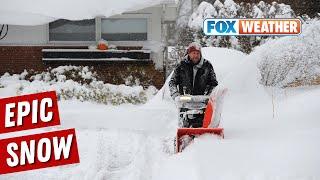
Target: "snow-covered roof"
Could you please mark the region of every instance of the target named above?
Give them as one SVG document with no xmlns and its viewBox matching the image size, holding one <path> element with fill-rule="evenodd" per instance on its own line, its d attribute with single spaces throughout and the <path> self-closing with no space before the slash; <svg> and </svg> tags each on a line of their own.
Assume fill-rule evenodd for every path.
<svg viewBox="0 0 320 180">
<path fill-rule="evenodd" d="M 23 25 L 36 25 L 45 24 L 53 21 L 59 19 L 79 20 L 86 19 L 90 19 L 99 16 L 109 17 L 115 15 L 130 11 L 134 11 L 149 7 L 154 6 L 161 4 L 168 4 L 175 3 L 175 0 L 118 0 L 114 1 L 104 0 L 56 0 L 34 0 L 30 1 L 22 0 L 1 0 L 0 11 L 0 24 Z"/>
</svg>

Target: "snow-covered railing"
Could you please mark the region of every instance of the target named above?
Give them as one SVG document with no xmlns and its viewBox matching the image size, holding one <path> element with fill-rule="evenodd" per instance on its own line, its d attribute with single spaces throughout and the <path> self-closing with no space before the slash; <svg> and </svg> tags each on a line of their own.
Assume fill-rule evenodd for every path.
<svg viewBox="0 0 320 180">
<path fill-rule="evenodd" d="M 89 49 L 42 49 L 42 60 L 45 61 L 151 61 L 151 60 L 150 56 L 151 52 L 150 50 L 117 50 L 111 49 L 107 50 Z"/>
</svg>

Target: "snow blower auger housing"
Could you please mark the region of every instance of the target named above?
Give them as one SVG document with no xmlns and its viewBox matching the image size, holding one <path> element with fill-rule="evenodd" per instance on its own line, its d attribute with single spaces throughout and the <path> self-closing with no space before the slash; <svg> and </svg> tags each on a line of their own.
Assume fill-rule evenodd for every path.
<svg viewBox="0 0 320 180">
<path fill-rule="evenodd" d="M 222 101 L 223 97 L 227 90 L 225 89 L 221 91 L 218 91 L 211 96 L 198 96 L 186 95 L 178 97 L 176 100 L 179 110 L 179 127 L 177 131 L 176 140 L 175 145 L 176 145 L 175 149 L 176 153 L 181 152 L 194 138 L 203 134 L 212 134 L 220 136 L 222 138 L 224 138 L 223 128 L 219 128 L 220 118 L 221 117 Z"/>
</svg>

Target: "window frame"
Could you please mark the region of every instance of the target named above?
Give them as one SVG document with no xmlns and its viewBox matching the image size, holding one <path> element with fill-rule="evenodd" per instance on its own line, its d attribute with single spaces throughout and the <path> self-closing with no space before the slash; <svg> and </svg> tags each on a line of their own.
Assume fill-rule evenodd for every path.
<svg viewBox="0 0 320 180">
<path fill-rule="evenodd" d="M 49 39 L 50 34 L 49 23 L 46 25 L 47 35 L 47 40 L 48 44 L 56 44 L 61 45 L 59 44 L 66 45 L 85 45 L 83 44 L 87 45 L 88 43 L 88 45 L 92 44 L 96 42 L 96 40 L 94 41 L 50 41 L 50 37 Z M 96 34 L 95 38 L 97 38 L 97 25 L 96 27 L 97 21 L 95 17 L 95 34 Z"/>
<path fill-rule="evenodd" d="M 47 36 L 47 40 L 48 44 L 65 45 L 89 45 L 96 44 L 100 39 L 101 41 L 102 33 L 102 19 L 146 19 L 147 21 L 147 40 L 139 41 L 107 41 L 112 44 L 123 45 L 130 44 L 134 43 L 141 44 L 144 42 L 149 41 L 151 40 L 152 28 L 151 13 L 124 13 L 124 14 L 112 16 L 107 18 L 103 17 L 98 17 L 94 18 L 95 20 L 95 41 L 50 41 L 49 36 L 50 31 L 49 30 L 49 22 L 46 26 Z"/>
</svg>

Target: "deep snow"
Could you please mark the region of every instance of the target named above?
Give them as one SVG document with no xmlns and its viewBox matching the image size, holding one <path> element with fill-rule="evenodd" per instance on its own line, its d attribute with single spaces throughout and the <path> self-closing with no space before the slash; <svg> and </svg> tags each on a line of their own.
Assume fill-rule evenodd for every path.
<svg viewBox="0 0 320 180">
<path fill-rule="evenodd" d="M 76 127 L 81 164 L 71 165 L 0 176 L 0 179 L 155 179 L 190 179 L 194 180 L 213 179 L 264 179 L 268 180 L 279 179 L 319 179 L 320 156 L 319 152 L 320 124 L 318 119 L 320 102 L 320 88 L 316 86 L 286 89 L 266 88 L 259 83 L 260 75 L 257 66 L 259 56 L 253 55 L 245 55 L 234 50 L 218 48 L 203 48 L 203 55 L 213 63 L 220 85 L 229 89 L 224 105 L 221 126 L 225 128 L 225 139 L 219 139 L 215 136 L 205 135 L 198 138 L 180 154 L 173 154 L 173 138 L 177 125 L 177 111 L 174 104 L 168 95 L 167 83 L 154 98 L 144 105 L 127 105 L 113 106 L 70 100 L 58 102 L 61 115 L 62 128 Z M 5 88 L 0 88 L 0 96 L 4 97 Z M 14 136 L 11 134 L 0 137 Z"/>
</svg>

